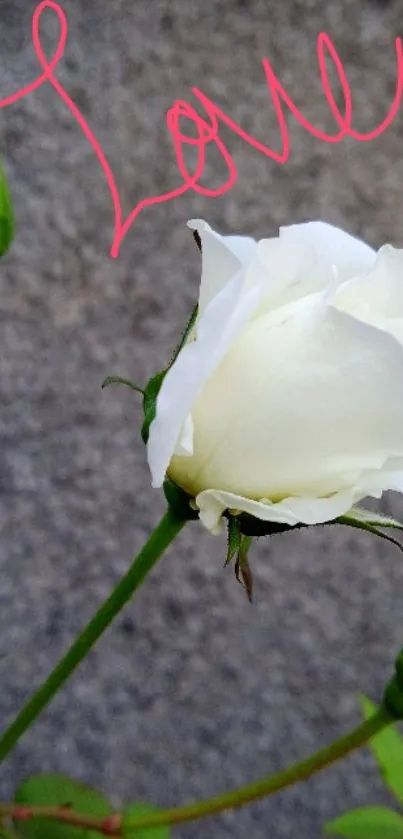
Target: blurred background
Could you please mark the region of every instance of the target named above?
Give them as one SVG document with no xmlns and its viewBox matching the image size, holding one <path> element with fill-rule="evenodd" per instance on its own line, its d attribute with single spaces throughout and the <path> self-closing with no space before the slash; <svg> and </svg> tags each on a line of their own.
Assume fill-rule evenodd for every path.
<svg viewBox="0 0 403 839">
<path fill-rule="evenodd" d="M 313 138 L 288 115 L 291 155 L 284 167 L 272 162 L 224 127 L 220 133 L 237 165 L 238 183 L 222 197 L 211 199 L 192 193 L 143 211 L 123 241 L 117 261 L 108 255 L 113 239 L 113 207 L 100 165 L 74 118 L 49 84 L 0 111 L 1 151 L 13 196 L 17 221 L 16 242 L 0 266 L 0 716 L 2 728 L 49 671 L 128 566 L 165 508 L 161 492 L 152 490 L 140 433 L 141 399 L 123 388 L 100 390 L 106 374 L 129 376 L 141 385 L 166 363 L 197 297 L 201 259 L 185 221 L 201 215 L 219 230 L 262 237 L 276 235 L 280 225 L 319 218 L 338 225 L 378 247 L 386 241 L 403 246 L 403 121 L 400 111 L 387 131 L 371 142 L 330 145 Z M 63 691 L 0 770 L 0 798 L 5 799 L 26 774 L 47 770 L 65 772 L 111 792 L 115 802 L 143 799 L 168 807 L 257 779 L 320 747 L 359 721 L 357 695 L 363 691 L 377 701 L 403 638 L 403 562 L 398 550 L 350 530 L 323 528 L 259 541 L 252 553 L 256 597 L 251 607 L 230 569 L 223 570 L 225 538 L 209 536 L 198 523 L 187 529 Z M 165 122 L 166 110 L 180 97 L 195 105 L 190 89 L 196 85 L 250 134 L 280 151 L 278 127 L 260 61 L 266 56 L 296 104 L 314 125 L 335 131 L 319 80 L 315 41 L 322 30 L 332 37 L 351 83 L 356 130 L 371 132 L 388 113 L 396 85 L 395 37 L 401 33 L 401 2 L 294 0 L 240 0 L 231 2 L 176 0 L 60 0 L 69 22 L 68 46 L 56 73 L 96 134 L 113 168 L 125 216 L 140 199 L 176 188 L 182 182 Z M 370 754 L 365 750 L 303 785 L 237 813 L 177 828 L 175 836 L 201 839 L 205 837 L 319 839 L 323 822 L 360 803 L 389 803 Z M 3 98 L 31 81 L 41 72 L 31 43 L 32 0 L 0 0 L 0 94 Z M 220 156 L 210 147 L 202 184 L 213 187 L 223 184 L 227 172 Z M 41 18 L 42 44 L 52 56 L 58 39 L 57 16 L 49 9 Z M 385 497 L 380 508 L 403 518 L 402 498 Z"/>
</svg>

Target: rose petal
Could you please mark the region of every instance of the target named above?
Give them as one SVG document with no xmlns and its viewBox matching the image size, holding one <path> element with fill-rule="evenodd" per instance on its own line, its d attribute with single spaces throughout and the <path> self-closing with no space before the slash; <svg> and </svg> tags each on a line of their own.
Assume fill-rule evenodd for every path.
<svg viewBox="0 0 403 839">
<path fill-rule="evenodd" d="M 187 222 L 188 227 L 198 232 L 200 236 L 202 245 L 202 272 L 199 296 L 199 302 L 198 319 L 203 314 L 208 304 L 234 276 L 240 269 L 248 264 L 256 249 L 256 241 L 249 237 L 223 236 L 216 232 L 203 219 L 192 219 Z"/>
<path fill-rule="evenodd" d="M 174 454 L 179 455 L 189 456 L 193 454 L 193 422 L 190 414 L 186 419 L 184 423 L 177 443 L 174 450 Z"/>
<path fill-rule="evenodd" d="M 397 249 L 390 245 L 384 245 L 378 252 L 375 263 L 368 271 L 361 273 L 338 288 L 333 302 L 338 308 L 348 312 L 364 322 L 374 325 L 393 334 L 403 344 L 403 249 Z"/>
<path fill-rule="evenodd" d="M 403 456 L 403 349 L 391 336 L 323 303 L 318 295 L 289 305 L 293 312 L 287 319 L 280 320 L 281 309 L 250 323 L 208 380 L 192 409 L 194 428 L 194 455 L 190 458 L 173 457 L 169 474 L 194 496 L 204 489 L 217 488 L 259 500 L 263 497 L 276 501 L 293 496 L 325 496 L 355 486 L 364 470 L 381 470 L 388 458 Z"/>
<path fill-rule="evenodd" d="M 317 221 L 281 227 L 279 239 L 262 239 L 257 246 L 258 256 L 270 275 L 270 290 L 262 305 L 261 312 L 264 306 L 281 306 L 303 296 L 334 286 L 336 267 L 337 283 L 341 283 L 369 268 L 375 263 L 376 253 L 370 246 L 340 229 L 324 222 Z"/>
<path fill-rule="evenodd" d="M 235 276 L 208 305 L 199 323 L 197 340 L 184 346 L 173 365 L 167 372 L 158 395 L 156 416 L 150 426 L 147 453 L 154 488 L 162 485 L 166 471 L 181 434 L 184 423 L 189 422 L 188 418 L 194 403 L 204 386 L 206 381 L 224 356 L 228 348 L 241 332 L 259 303 L 265 289 L 264 282 L 254 286 L 245 293 L 243 272 L 239 271 Z M 188 423 L 186 438 L 186 446 L 191 452 L 190 428 Z"/>
<path fill-rule="evenodd" d="M 255 501 L 232 493 L 213 489 L 203 491 L 197 495 L 195 502 L 200 511 L 200 519 L 206 528 L 214 534 L 220 534 L 223 525 L 222 514 L 226 508 L 238 512 L 244 512 L 260 520 L 286 524 L 292 526 L 301 523 L 309 525 L 330 521 L 347 512 L 351 507 L 365 496 L 358 491 L 340 491 L 327 498 L 308 497 L 304 498 L 294 497 L 287 498 L 279 502 L 272 502 L 268 500 Z"/>
</svg>

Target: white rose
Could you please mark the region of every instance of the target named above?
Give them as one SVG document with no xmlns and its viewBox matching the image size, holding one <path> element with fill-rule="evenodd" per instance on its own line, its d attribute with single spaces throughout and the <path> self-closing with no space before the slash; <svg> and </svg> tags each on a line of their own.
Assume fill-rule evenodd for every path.
<svg viewBox="0 0 403 839">
<path fill-rule="evenodd" d="M 280 228 L 279 236 L 257 242 L 249 238 L 218 235 L 201 219 L 187 223 L 202 237 L 202 273 L 197 321 L 187 341 L 165 377 L 157 401 L 157 413 L 149 429 L 148 456 L 154 487 L 162 486 L 165 474 L 194 497 L 205 527 L 218 533 L 224 510 L 243 511 L 259 519 L 291 525 L 323 523 L 339 517 L 365 496 L 380 497 L 384 489 L 403 490 L 403 251 L 386 244 L 377 253 L 365 243 L 324 222 L 313 222 Z"/>
</svg>

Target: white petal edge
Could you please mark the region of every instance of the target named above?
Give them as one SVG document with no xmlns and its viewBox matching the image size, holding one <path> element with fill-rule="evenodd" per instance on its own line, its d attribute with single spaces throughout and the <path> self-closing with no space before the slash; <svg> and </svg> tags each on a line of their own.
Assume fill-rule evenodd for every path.
<svg viewBox="0 0 403 839">
<path fill-rule="evenodd" d="M 332 294 L 338 285 L 371 268 L 376 260 L 376 251 L 367 244 L 334 226 L 320 221 L 280 227 L 279 237 L 263 239 L 257 243 L 257 255 L 271 277 L 270 288 L 262 306 L 271 308 L 284 305 L 304 296 L 330 288 Z"/>
<path fill-rule="evenodd" d="M 174 454 L 181 456 L 191 456 L 193 453 L 193 433 L 194 431 L 192 418 L 190 414 L 184 422 L 178 441 L 175 447 Z"/>
<path fill-rule="evenodd" d="M 256 242 L 253 238 L 229 235 L 222 235 L 212 229 L 210 225 L 203 219 L 190 219 L 187 223 L 187 227 L 199 233 L 202 246 L 202 271 L 199 294 L 198 309 L 198 319 L 202 316 L 208 304 L 224 287 L 234 276 L 241 267 L 245 268 L 253 256 L 256 249 Z"/>
<path fill-rule="evenodd" d="M 357 237 L 353 236 L 337 226 L 321 221 L 311 221 L 303 223 L 280 227 L 280 237 L 287 245 L 312 245 L 318 258 L 325 261 L 330 265 L 333 264 L 337 265 L 340 277 L 342 275 L 351 277 L 360 272 L 371 267 L 374 263 L 376 256 L 376 250 Z"/>
<path fill-rule="evenodd" d="M 403 344 L 403 249 L 397 249 L 387 243 L 379 249 L 375 262 L 371 269 L 360 274 L 339 286 L 334 299 L 334 306 L 367 323 L 391 333 Z"/>
<path fill-rule="evenodd" d="M 250 319 L 258 305 L 266 289 L 266 279 L 244 292 L 244 271 L 240 270 L 235 276 L 208 305 L 199 323 L 197 340 L 185 345 L 164 378 L 157 400 L 156 415 L 150 426 L 147 453 L 154 489 L 162 486 L 167 468 L 178 443 L 185 439 L 187 453 L 192 454 L 192 443 L 190 439 L 188 418 L 193 404 L 199 395 L 206 381 L 225 354 L 230 345 L 236 338 Z M 188 421 L 187 431 L 183 437 L 183 424 Z"/>
<path fill-rule="evenodd" d="M 340 491 L 327 498 L 305 497 L 291 497 L 279 502 L 272 502 L 268 500 L 255 501 L 224 491 L 212 489 L 202 491 L 195 499 L 195 503 L 200 512 L 200 520 L 209 531 L 216 535 L 221 532 L 223 524 L 222 513 L 227 509 L 234 511 L 247 513 L 257 519 L 290 525 L 305 524 L 309 525 L 322 524 L 332 520 L 345 513 L 359 501 L 370 493 L 354 487 L 353 489 Z M 375 490 L 370 494 L 376 498 L 380 498 L 383 490 Z"/>
</svg>

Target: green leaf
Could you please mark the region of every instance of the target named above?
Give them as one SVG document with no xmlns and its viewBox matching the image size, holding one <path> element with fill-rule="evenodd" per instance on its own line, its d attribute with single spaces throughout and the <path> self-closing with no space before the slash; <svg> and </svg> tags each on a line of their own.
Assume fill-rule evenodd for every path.
<svg viewBox="0 0 403 839">
<path fill-rule="evenodd" d="M 0 163 L 0 257 L 4 255 L 8 250 L 14 237 L 14 216 L 11 198 L 5 173 L 2 165 Z"/>
<path fill-rule="evenodd" d="M 342 837 L 346 839 L 403 839 L 403 817 L 394 811 L 384 807 L 373 807 L 369 806 L 353 810 L 325 825 L 324 830 L 327 835 L 334 835 Z"/>
<path fill-rule="evenodd" d="M 374 754 L 384 781 L 389 787 L 399 802 L 403 805 L 403 738 L 398 732 L 395 726 L 389 726 L 373 737 L 368 744 Z M 361 708 L 365 718 L 367 719 L 375 713 L 378 709 L 376 705 L 364 696 L 360 697 Z"/>
<path fill-rule="evenodd" d="M 145 803 L 136 803 L 127 806 L 123 812 L 122 831 L 124 839 L 169 839 L 170 835 L 170 828 L 166 826 L 153 827 L 141 829 L 136 829 L 125 824 L 129 819 L 140 818 L 159 813 L 158 809 Z"/>
<path fill-rule="evenodd" d="M 15 803 L 23 805 L 69 806 L 74 810 L 101 819 L 105 818 L 113 813 L 113 808 L 103 794 L 92 788 L 60 774 L 40 774 L 31 777 L 20 785 L 15 796 Z M 76 827 L 55 820 L 38 818 L 25 821 L 16 821 L 15 824 L 19 834 L 28 839 L 99 839 L 100 833 Z"/>
<path fill-rule="evenodd" d="M 108 386 L 112 384 L 120 384 L 130 388 L 131 389 L 144 395 L 144 390 L 130 380 L 126 378 L 115 375 L 111 375 L 106 377 L 102 383 L 101 388 L 103 389 Z"/>
</svg>

